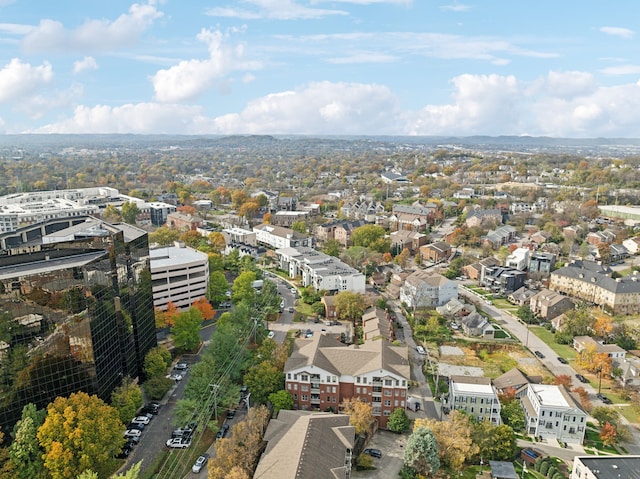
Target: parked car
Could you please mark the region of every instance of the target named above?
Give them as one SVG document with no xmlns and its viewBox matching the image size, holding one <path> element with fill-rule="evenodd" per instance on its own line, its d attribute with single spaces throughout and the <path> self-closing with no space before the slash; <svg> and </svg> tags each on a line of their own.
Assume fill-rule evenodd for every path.
<svg viewBox="0 0 640 479">
<path fill-rule="evenodd" d="M 381 450 L 373 448 L 368 448 L 363 451 L 363 452 L 375 458 L 381 458 L 382 456 Z"/>
<path fill-rule="evenodd" d="M 539 351 L 536 350 L 534 353 L 538 358 L 543 359 L 545 358 L 545 355 Z"/>
<path fill-rule="evenodd" d="M 565 359 L 561 357 L 557 357 L 558 362 L 560 362 L 562 364 L 568 364 L 568 361 Z"/>
<path fill-rule="evenodd" d="M 243 385 L 240 390 L 240 393 L 242 398 L 246 397 L 248 393 L 248 387 Z"/>
<path fill-rule="evenodd" d="M 228 432 L 229 428 L 229 425 L 225 424 L 223 424 L 219 430 L 216 435 L 216 439 L 220 439 L 224 437 L 225 437 Z"/>
<path fill-rule="evenodd" d="M 127 429 L 137 429 L 141 431 L 144 430 L 145 426 L 144 424 L 140 423 L 132 423 L 134 422 L 127 424 Z"/>
<path fill-rule="evenodd" d="M 193 428 L 177 428 L 179 429 L 175 429 L 172 433 L 172 438 L 177 438 L 190 437 L 193 433 Z"/>
<path fill-rule="evenodd" d="M 167 439 L 166 445 L 167 447 L 172 448 L 187 448 L 190 446 L 191 442 L 190 437 L 189 439 L 185 438 L 173 438 L 168 440 Z"/>
<path fill-rule="evenodd" d="M 174 366 L 174 370 L 179 371 L 186 371 L 190 368 L 189 367 L 188 363 L 184 362 L 179 362 Z"/>
<path fill-rule="evenodd" d="M 595 396 L 599 399 L 605 404 L 609 405 L 613 403 L 612 402 L 609 398 L 604 395 L 600 393 L 599 393 Z"/>
<path fill-rule="evenodd" d="M 137 416 L 132 419 L 131 422 L 131 423 L 138 424 L 142 424 L 146 425 L 149 424 L 150 420 L 147 416 L 144 416 L 140 415 L 142 416 Z"/>
<path fill-rule="evenodd" d="M 268 336 L 268 338 L 274 338 L 275 334 L 275 332 L 273 331 L 269 331 Z"/>
<path fill-rule="evenodd" d="M 199 473 L 205 467 L 207 463 L 209 458 L 209 454 L 208 453 L 204 453 L 196 459 L 195 463 L 192 467 L 192 472 L 195 473 Z"/>
<path fill-rule="evenodd" d="M 160 403 L 152 402 L 147 404 L 142 408 L 141 413 L 144 414 L 149 414 L 157 415 L 159 411 L 160 407 Z"/>
<path fill-rule="evenodd" d="M 117 456 L 117 458 L 122 459 L 123 459 L 127 458 L 132 451 L 133 447 L 131 443 L 127 442 L 122 447 L 121 451 Z"/>
<path fill-rule="evenodd" d="M 289 313 L 294 313 L 294 307 L 289 307 L 288 310 Z"/>
<path fill-rule="evenodd" d="M 226 418 L 229 420 L 234 418 L 236 413 L 236 410 L 234 409 L 229 409 L 226 414 Z"/>
<path fill-rule="evenodd" d="M 583 383 L 587 383 L 589 382 L 584 376 L 580 374 L 576 374 L 575 376 L 579 381 Z"/>
<path fill-rule="evenodd" d="M 138 429 L 127 429 L 124 433 L 124 437 L 127 438 L 135 438 L 140 436 L 141 435 L 141 431 Z"/>
<path fill-rule="evenodd" d="M 168 378 L 177 382 L 181 381 L 183 378 L 182 374 L 177 373 L 173 373 L 168 376 Z"/>
<path fill-rule="evenodd" d="M 426 353 L 426 351 L 423 346 L 419 345 L 416 348 L 417 352 L 422 355 L 425 355 Z"/>
</svg>

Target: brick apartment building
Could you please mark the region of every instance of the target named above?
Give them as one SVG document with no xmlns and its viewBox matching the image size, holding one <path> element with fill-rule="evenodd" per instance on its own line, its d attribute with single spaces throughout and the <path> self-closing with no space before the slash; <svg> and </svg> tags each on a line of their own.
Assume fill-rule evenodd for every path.
<svg viewBox="0 0 640 479">
<path fill-rule="evenodd" d="M 408 348 L 404 346 L 394 346 L 386 340 L 368 341 L 361 345 L 346 345 L 340 342 L 335 335 L 321 334 L 308 339 L 304 338 L 297 339 L 294 344 L 294 350 L 284 367 L 286 389 L 294 397 L 294 408 L 302 410 L 338 411 L 342 400 L 355 397 L 372 406 L 373 414 L 381 428 L 386 429 L 389 415 L 397 408 L 406 408 L 407 391 L 410 374 L 408 358 Z"/>
</svg>

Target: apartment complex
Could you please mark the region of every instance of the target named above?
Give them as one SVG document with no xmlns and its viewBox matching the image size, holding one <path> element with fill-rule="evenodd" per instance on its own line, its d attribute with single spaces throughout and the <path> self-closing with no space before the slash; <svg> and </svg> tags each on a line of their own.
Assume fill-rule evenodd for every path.
<svg viewBox="0 0 640 479">
<path fill-rule="evenodd" d="M 500 414 L 501 406 L 498 397 L 497 391 L 490 378 L 461 376 L 451 376 L 449 383 L 449 394 L 446 400 L 446 406 L 451 410 L 459 410 L 471 415 L 480 421 L 488 421 L 496 425 L 501 423 Z"/>
<path fill-rule="evenodd" d="M 452 281 L 437 273 L 430 272 L 425 270 L 418 270 L 408 276 L 400 289 L 400 300 L 405 303 L 410 307 L 433 307 L 442 306 L 447 303 L 452 299 L 458 299 L 458 286 L 456 282 Z"/>
<path fill-rule="evenodd" d="M 364 293 L 366 285 L 365 275 L 339 260 L 335 257 L 327 255 L 310 247 L 290 247 L 276 250 L 280 269 L 287 271 L 291 278 L 301 278 L 303 287 L 312 286 L 318 291 L 322 290 L 330 292 L 350 291 Z"/>
<path fill-rule="evenodd" d="M 126 224 L 109 224 L 94 218 L 74 218 L 31 225 L 5 235 L 11 244 L 0 257 L 0 321 L 5 324 L 0 365 L 5 372 L 0 380 L 0 423 L 6 431 L 20 418 L 23 406 L 31 402 L 41 409 L 55 398 L 81 390 L 107 400 L 125 376 L 141 377 L 145 354 L 156 345 L 147 232 Z M 29 252 L 22 252 L 21 238 L 28 242 Z M 23 365 L 19 371 L 15 365 Z"/>
<path fill-rule="evenodd" d="M 256 234 L 256 241 L 260 244 L 267 246 L 273 249 L 297 247 L 301 247 L 305 246 L 310 247 L 313 243 L 312 238 L 308 236 L 287 228 L 266 224 L 261 224 L 261 225 L 254 227 L 253 230 Z"/>
<path fill-rule="evenodd" d="M 394 346 L 386 340 L 368 341 L 361 345 L 347 345 L 340 343 L 334 335 L 321 334 L 308 339 L 297 339 L 294 344 L 294 350 L 284 367 L 286 390 L 293 395 L 295 409 L 324 411 L 330 408 L 336 412 L 344 399 L 357 398 L 366 403 L 371 404 L 374 416 L 381 427 L 386 429 L 388 418 L 393 410 L 406 407 L 407 392 L 410 373 L 408 358 L 408 350 L 406 346 Z"/>
<path fill-rule="evenodd" d="M 168 303 L 172 302 L 181 310 L 187 309 L 196 301 L 206 296 L 209 279 L 209 270 L 208 255 L 192 248 L 186 247 L 184 243 L 175 242 L 173 246 L 166 246 L 150 250 L 150 266 L 153 288 L 153 297 L 154 307 L 161 310 L 166 310 Z"/>
</svg>

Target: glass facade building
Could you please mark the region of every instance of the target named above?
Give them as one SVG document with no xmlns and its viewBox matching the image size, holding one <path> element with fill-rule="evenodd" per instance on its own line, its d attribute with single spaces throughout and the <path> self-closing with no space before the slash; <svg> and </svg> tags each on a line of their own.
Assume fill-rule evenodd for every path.
<svg viewBox="0 0 640 479">
<path fill-rule="evenodd" d="M 82 390 L 108 401 L 114 388 L 120 385 L 124 376 L 141 377 L 144 357 L 156 342 L 147 232 L 125 224 L 110 224 L 90 218 L 76 218 L 61 228 L 33 225 L 12 235 L 3 245 L 10 245 L 0 251 L 0 424 L 5 432 L 20 418 L 23 406 L 31 402 L 41 409 L 56 397 Z"/>
</svg>

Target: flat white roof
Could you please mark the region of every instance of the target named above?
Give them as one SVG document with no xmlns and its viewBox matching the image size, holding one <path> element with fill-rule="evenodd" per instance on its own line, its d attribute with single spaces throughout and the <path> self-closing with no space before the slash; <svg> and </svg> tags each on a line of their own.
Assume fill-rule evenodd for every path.
<svg viewBox="0 0 640 479">
<path fill-rule="evenodd" d="M 559 386 L 555 385 L 533 384 L 529 385 L 537 396 L 541 405 L 543 406 L 556 407 L 572 407 L 567 401 Z"/>
<path fill-rule="evenodd" d="M 452 382 L 451 384 L 453 388 L 455 393 L 470 394 L 479 394 L 494 395 L 494 390 L 491 384 L 478 384 L 466 383 Z"/>
<path fill-rule="evenodd" d="M 191 248 L 187 247 L 166 246 L 150 250 L 151 269 L 162 269 L 171 266 L 175 266 L 184 263 L 189 263 L 201 261 L 208 261 L 208 255 Z"/>
</svg>

